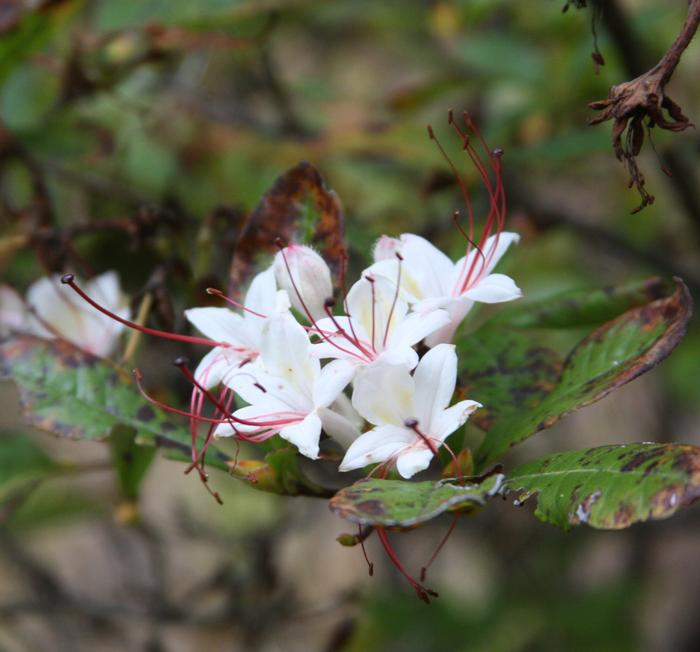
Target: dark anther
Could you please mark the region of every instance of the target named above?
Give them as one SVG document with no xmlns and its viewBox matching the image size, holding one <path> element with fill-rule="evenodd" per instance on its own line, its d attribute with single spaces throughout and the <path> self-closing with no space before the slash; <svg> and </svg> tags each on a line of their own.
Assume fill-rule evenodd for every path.
<svg viewBox="0 0 700 652">
<path fill-rule="evenodd" d="M 264 393 L 267 393 L 267 391 L 264 386 L 257 382 L 253 382 L 254 386 Z"/>
<path fill-rule="evenodd" d="M 495 148 L 492 153 L 493 155 L 494 156 L 498 158 L 502 157 L 504 154 L 504 150 L 501 148 Z"/>
<path fill-rule="evenodd" d="M 429 125 L 427 125 L 427 129 L 428 133 L 430 139 L 434 141 L 435 137 L 432 127 Z"/>
<path fill-rule="evenodd" d="M 64 284 L 70 284 L 74 282 L 74 275 L 69 273 L 64 275 L 61 278 L 61 283 Z"/>
<path fill-rule="evenodd" d="M 324 300 L 324 307 L 327 308 L 333 308 L 335 305 L 335 300 L 333 297 L 329 297 Z"/>
<path fill-rule="evenodd" d="M 404 421 L 404 423 L 405 427 L 410 428 L 414 428 L 418 426 L 418 420 L 415 418 L 409 418 Z"/>
<path fill-rule="evenodd" d="M 398 252 L 395 252 L 395 255 L 399 261 L 403 261 L 404 259 L 402 255 Z"/>
<path fill-rule="evenodd" d="M 454 120 L 453 109 L 449 109 L 448 112 L 448 124 L 453 124 Z"/>
<path fill-rule="evenodd" d="M 189 361 L 186 357 L 182 356 L 177 358 L 176 358 L 173 363 L 175 367 L 184 367 L 188 366 L 189 362 Z"/>
<path fill-rule="evenodd" d="M 280 237 L 276 237 L 278 238 L 275 238 L 275 244 L 278 248 L 282 249 L 286 246 L 283 241 Z"/>
</svg>

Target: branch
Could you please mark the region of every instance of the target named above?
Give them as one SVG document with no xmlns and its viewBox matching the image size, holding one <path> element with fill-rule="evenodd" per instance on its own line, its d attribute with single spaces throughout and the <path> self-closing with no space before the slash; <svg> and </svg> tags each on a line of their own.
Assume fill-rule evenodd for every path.
<svg viewBox="0 0 700 652">
<path fill-rule="evenodd" d="M 590 108 L 601 111 L 601 115 L 591 120 L 590 124 L 594 125 L 613 119 L 613 148 L 618 159 L 626 164 L 630 177 L 630 185 L 636 186 L 641 198 L 641 203 L 634 213 L 653 203 L 654 199 L 645 188 L 645 180 L 637 164 L 636 158 L 639 154 L 644 141 L 645 129 L 649 130 L 655 126 L 675 132 L 682 131 L 693 125 L 683 113 L 681 107 L 666 94 L 665 89 L 685 51 L 700 25 L 700 0 L 690 0 L 686 20 L 679 35 L 658 63 L 646 72 L 629 81 L 611 87 L 607 99 L 589 103 Z M 602 11 L 611 11 L 607 4 Z"/>
</svg>

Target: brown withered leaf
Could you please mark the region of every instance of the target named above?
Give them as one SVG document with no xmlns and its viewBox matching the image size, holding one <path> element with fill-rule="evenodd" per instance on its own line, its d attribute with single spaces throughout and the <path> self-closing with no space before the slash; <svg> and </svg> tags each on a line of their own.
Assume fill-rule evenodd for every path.
<svg viewBox="0 0 700 652">
<path fill-rule="evenodd" d="M 257 270 L 259 259 L 277 252 L 280 240 L 283 244 L 297 242 L 314 246 L 328 263 L 336 279 L 345 259 L 344 220 L 341 205 L 335 193 L 327 188 L 315 167 L 307 162 L 300 162 L 277 179 L 273 186 L 264 196 L 256 208 L 248 217 L 242 229 L 234 250 L 230 271 L 229 292 L 232 296 L 239 296 L 243 288 Z"/>
</svg>

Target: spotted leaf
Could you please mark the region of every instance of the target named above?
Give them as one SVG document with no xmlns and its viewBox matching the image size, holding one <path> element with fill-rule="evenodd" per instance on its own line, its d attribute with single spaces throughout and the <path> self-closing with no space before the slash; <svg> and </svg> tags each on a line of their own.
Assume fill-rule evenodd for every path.
<svg viewBox="0 0 700 652">
<path fill-rule="evenodd" d="M 662 519 L 670 516 L 680 507 L 691 503 L 700 498 L 700 447 L 687 445 L 642 443 L 637 444 L 605 446 L 561 453 L 530 462 L 510 472 L 504 486 L 504 491 L 515 492 L 516 502 L 520 503 L 536 495 L 537 505 L 535 514 L 539 519 L 566 529 L 582 523 L 601 529 L 621 529 L 640 521 Z"/>
<path fill-rule="evenodd" d="M 467 483 L 462 485 L 454 479 L 435 482 L 409 482 L 402 480 L 365 479 L 339 491 L 330 501 L 330 509 L 344 519 L 363 525 L 397 528 L 411 528 L 433 519 L 447 511 L 455 512 L 472 509 L 483 505 L 488 497 L 497 494 L 504 480 L 501 474 L 493 474 L 479 484 Z"/>
<path fill-rule="evenodd" d="M 591 404 L 652 368 L 668 356 L 684 336 L 692 312 L 690 295 L 684 284 L 679 279 L 673 294 L 627 311 L 615 319 L 604 324 L 594 331 L 577 345 L 566 360 L 560 377 L 554 388 L 533 409 L 517 413 L 496 423 L 488 432 L 475 457 L 477 471 L 489 465 L 511 447 L 541 430 L 549 427 L 571 411 Z"/>
</svg>

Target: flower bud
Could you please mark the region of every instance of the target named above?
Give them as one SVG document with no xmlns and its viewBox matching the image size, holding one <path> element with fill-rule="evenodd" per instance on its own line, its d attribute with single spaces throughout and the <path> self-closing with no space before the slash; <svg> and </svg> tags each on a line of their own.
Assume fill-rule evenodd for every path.
<svg viewBox="0 0 700 652">
<path fill-rule="evenodd" d="M 291 244 L 280 251 L 275 257 L 274 266 L 278 287 L 287 291 L 293 307 L 308 318 L 317 320 L 326 316 L 325 304 L 328 299 L 333 296 L 333 291 L 330 271 L 327 265 L 320 255 L 308 246 Z"/>
<path fill-rule="evenodd" d="M 377 262 L 385 260 L 392 260 L 396 258 L 396 254 L 400 253 L 401 243 L 399 239 L 383 235 L 377 241 L 374 247 L 373 253 L 374 261 Z"/>
</svg>

